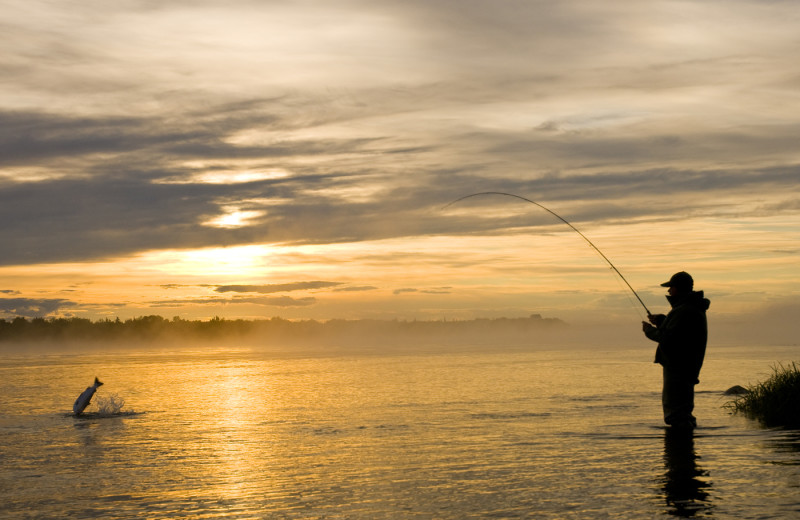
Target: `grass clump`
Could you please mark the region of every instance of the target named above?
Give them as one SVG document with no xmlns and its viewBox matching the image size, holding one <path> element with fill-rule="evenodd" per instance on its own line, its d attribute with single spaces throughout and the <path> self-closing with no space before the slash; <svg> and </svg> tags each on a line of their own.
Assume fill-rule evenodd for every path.
<svg viewBox="0 0 800 520">
<path fill-rule="evenodd" d="M 779 364 L 773 368 L 773 374 L 765 381 L 747 388 L 747 393 L 726 404 L 735 413 L 740 413 L 757 420 L 769 427 L 777 427 L 800 428 L 800 367 L 793 361 L 790 365 L 786 366 Z"/>
</svg>

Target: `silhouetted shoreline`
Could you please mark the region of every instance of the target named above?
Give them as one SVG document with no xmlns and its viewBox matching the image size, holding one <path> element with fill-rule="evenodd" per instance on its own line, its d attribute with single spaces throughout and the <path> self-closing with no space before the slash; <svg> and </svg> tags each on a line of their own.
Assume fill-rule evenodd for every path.
<svg viewBox="0 0 800 520">
<path fill-rule="evenodd" d="M 261 320 L 228 319 L 216 317 L 208 321 L 182 319 L 178 317 L 169 320 L 157 315 L 144 316 L 126 320 L 108 319 L 93 321 L 82 318 L 36 318 L 29 320 L 21 317 L 8 321 L 0 318 L 0 343 L 103 343 L 116 342 L 128 344 L 159 341 L 217 342 L 221 340 L 248 340 L 255 339 L 272 342 L 362 341 L 372 339 L 390 340 L 394 338 L 425 338 L 436 340 L 447 338 L 482 342 L 482 338 L 496 340 L 500 338 L 528 338 L 538 333 L 566 328 L 567 324 L 559 318 L 545 318 L 537 313 L 523 318 L 421 321 L 415 320 L 352 320 L 334 319 L 325 321 L 309 320 L 292 321 L 278 317 Z"/>
</svg>

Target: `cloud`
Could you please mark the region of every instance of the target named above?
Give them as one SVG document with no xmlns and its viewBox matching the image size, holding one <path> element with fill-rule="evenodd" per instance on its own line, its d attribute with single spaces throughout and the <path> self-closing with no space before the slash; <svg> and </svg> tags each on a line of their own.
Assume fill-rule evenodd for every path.
<svg viewBox="0 0 800 520">
<path fill-rule="evenodd" d="M 342 284 L 339 282 L 315 281 L 308 281 L 304 282 L 298 282 L 282 284 L 250 285 L 229 285 L 219 286 L 214 290 L 221 293 L 228 292 L 253 293 L 259 293 L 266 294 L 280 292 L 286 292 L 334 287 Z"/>
<path fill-rule="evenodd" d="M 241 304 L 253 304 L 266 306 L 287 307 L 306 307 L 316 304 L 317 299 L 313 297 L 295 298 L 287 296 L 280 297 L 237 297 L 232 299 L 214 298 L 204 298 L 163 300 L 150 303 L 155 307 L 182 307 L 188 305 L 218 305 Z"/>
<path fill-rule="evenodd" d="M 4 20 L 7 80 L 0 118 L 0 206 L 4 265 L 111 258 L 154 249 L 183 249 L 255 243 L 320 244 L 456 232 L 464 220 L 430 218 L 441 205 L 462 194 L 490 189 L 512 191 L 543 201 L 582 201 L 572 218 L 642 219 L 683 218 L 690 212 L 714 213 L 714 201 L 730 193 L 766 195 L 765 211 L 796 212 L 787 195 L 797 174 L 795 140 L 800 124 L 776 99 L 782 92 L 792 100 L 796 79 L 794 53 L 774 53 L 794 39 L 785 15 L 746 1 L 731 10 L 714 2 L 692 8 L 707 15 L 690 24 L 660 3 L 645 9 L 614 1 L 590 7 L 580 2 L 508 2 L 501 9 L 482 2 L 413 1 L 397 4 L 350 1 L 334 5 L 309 4 L 298 10 L 271 3 L 235 2 L 222 9 L 213 3 L 182 3 L 159 7 L 134 2 L 102 8 L 110 17 L 70 9 L 70 16 L 91 22 L 79 31 L 59 22 L 63 7 L 37 3 L 25 12 L 10 9 Z M 743 45 L 741 36 L 730 31 L 737 20 L 768 20 L 771 33 L 747 23 L 758 35 Z M 223 227 L 203 225 L 232 212 L 251 217 Z M 669 31 L 702 39 L 701 27 L 711 35 L 704 45 L 685 45 Z M 483 221 L 480 229 L 501 231 L 509 220 Z M 114 42 L 97 45 L 106 34 L 115 34 Z M 227 23 L 236 27 L 241 38 L 231 38 Z M 369 70 L 369 81 L 351 72 Z M 252 74 L 268 65 L 273 74 Z M 43 72 L 59 80 L 41 81 Z M 690 199 L 669 201 L 677 193 Z M 32 92 L 25 103 L 19 92 Z"/>
<path fill-rule="evenodd" d="M 0 186 L 0 219 L 9 224 L 0 229 L 0 239 L 6 246 L 0 264 L 16 264 L 108 258 L 147 250 L 239 245 L 255 242 L 329 243 L 432 234 L 503 230 L 515 225 L 552 225 L 547 215 L 528 214 L 511 222 L 508 218 L 486 219 L 477 213 L 457 217 L 436 211 L 445 203 L 466 193 L 491 189 L 514 192 L 542 202 L 561 214 L 559 201 L 570 202 L 570 212 L 563 216 L 574 222 L 602 219 L 618 220 L 683 218 L 694 212 L 726 214 L 730 209 L 712 206 L 734 195 L 743 202 L 739 214 L 753 213 L 747 202 L 755 193 L 770 197 L 774 202 L 760 205 L 759 212 L 794 212 L 788 201 L 800 167 L 778 167 L 759 170 L 733 171 L 654 170 L 524 178 L 457 174 L 433 176 L 420 185 L 382 193 L 383 197 L 354 204 L 328 196 L 302 197 L 301 193 L 310 186 L 355 184 L 357 179 L 337 182 L 328 177 L 268 181 L 249 186 L 163 185 L 148 183 L 136 178 L 98 178 L 90 180 L 59 180 Z M 201 223 L 219 210 L 215 200 L 248 199 L 272 193 L 282 195 L 287 202 L 245 202 L 246 206 L 267 215 L 249 226 L 232 229 L 209 228 Z M 468 206 L 474 208 L 494 201 L 469 201 Z M 582 207 L 572 208 L 572 201 L 581 200 Z"/>
<path fill-rule="evenodd" d="M 43 317 L 55 313 L 64 307 L 76 305 L 75 303 L 64 299 L 41 299 L 19 298 L 0 298 L 0 314 L 4 314 L 8 316 L 35 317 Z"/>
<path fill-rule="evenodd" d="M 284 295 L 283 297 L 259 298 L 244 298 L 232 300 L 236 303 L 250 303 L 267 306 L 290 307 L 304 307 L 314 305 L 317 301 L 315 297 L 293 298 Z"/>
<path fill-rule="evenodd" d="M 347 286 L 349 287 L 344 287 L 333 289 L 333 292 L 357 292 L 377 290 L 377 287 L 371 286 Z"/>
<path fill-rule="evenodd" d="M 739 213 L 751 212 L 746 200 L 758 193 L 761 214 L 796 212 L 796 205 L 789 201 L 800 167 L 792 165 L 763 168 L 696 169 L 688 168 L 631 169 L 609 168 L 605 171 L 565 174 L 531 171 L 521 175 L 488 167 L 432 171 L 404 180 L 389 169 L 387 174 L 365 171 L 311 173 L 245 183 L 223 184 L 192 183 L 168 184 L 153 181 L 177 175 L 190 175 L 192 169 L 167 165 L 162 153 L 145 152 L 129 164 L 121 157 L 102 166 L 89 159 L 83 174 L 28 182 L 0 183 L 0 219 L 8 224 L 0 230 L 0 241 L 6 245 L 1 265 L 112 258 L 145 250 L 241 245 L 255 242 L 330 243 L 446 233 L 508 229 L 511 221 L 504 219 L 456 218 L 437 213 L 439 208 L 460 195 L 488 189 L 518 193 L 553 206 L 558 212 L 560 201 L 581 201 L 582 206 L 564 216 L 572 220 L 606 219 L 617 220 L 682 218 L 699 210 L 708 215 L 727 213 L 728 209 L 713 206 L 725 197 L 738 196 L 744 203 Z M 534 164 L 544 155 L 558 153 L 571 161 L 606 162 L 608 157 L 629 157 L 644 145 L 639 157 L 658 156 L 664 145 L 647 143 L 650 138 L 600 141 L 583 147 L 581 138 L 543 143 L 535 139 L 519 140 L 486 134 L 483 143 L 464 143 L 464 148 L 485 148 L 489 154 L 501 153 L 507 161 Z M 234 204 L 240 211 L 259 216 L 236 228 L 216 228 L 203 225 Z M 547 215 L 526 218 L 526 225 L 550 225 Z M 347 144 L 351 152 L 359 154 L 360 143 Z M 367 193 L 354 199 L 347 193 Z M 414 161 L 414 154 L 404 154 Z"/>
<path fill-rule="evenodd" d="M 420 292 L 427 294 L 451 294 L 451 287 L 440 287 L 442 288 L 436 288 L 423 290 Z"/>
<path fill-rule="evenodd" d="M 451 294 L 451 287 L 441 287 L 437 288 L 426 289 L 408 288 L 402 288 L 394 290 L 393 293 L 394 295 L 398 295 L 410 293 L 433 294 Z"/>
</svg>

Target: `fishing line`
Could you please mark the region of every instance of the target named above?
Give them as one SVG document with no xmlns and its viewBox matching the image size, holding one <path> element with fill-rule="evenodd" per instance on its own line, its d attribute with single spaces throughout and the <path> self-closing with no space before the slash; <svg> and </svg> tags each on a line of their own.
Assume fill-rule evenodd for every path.
<svg viewBox="0 0 800 520">
<path fill-rule="evenodd" d="M 647 321 L 646 317 L 642 315 L 640 307 L 632 296 L 630 291 L 626 290 L 625 286 L 619 277 L 613 277 L 619 288 L 622 294 L 625 294 L 626 300 L 630 305 L 633 310 L 638 314 L 643 321 Z"/>
<path fill-rule="evenodd" d="M 453 205 L 466 199 L 478 196 L 491 195 L 497 195 L 506 196 L 519 199 L 537 206 L 554 216 L 567 225 L 589 244 L 608 264 L 611 268 L 625 284 L 645 310 L 650 317 L 650 312 L 642 300 L 630 284 L 616 267 L 597 246 L 593 243 L 580 231 L 568 221 L 553 211 L 539 203 L 529 199 L 512 193 L 491 191 L 487 192 L 483 192 L 467 195 L 457 199 L 442 207 L 442 211 Z"/>
</svg>

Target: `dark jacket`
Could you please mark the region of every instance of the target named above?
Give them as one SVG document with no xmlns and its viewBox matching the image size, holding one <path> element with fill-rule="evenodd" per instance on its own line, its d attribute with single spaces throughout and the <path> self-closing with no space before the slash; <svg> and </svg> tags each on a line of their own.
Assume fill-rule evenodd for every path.
<svg viewBox="0 0 800 520">
<path fill-rule="evenodd" d="M 684 296 L 678 297 L 666 296 L 672 308 L 657 328 L 650 329 L 646 334 L 649 339 L 658 342 L 655 358 L 655 362 L 664 366 L 674 376 L 690 380 L 697 383 L 700 370 L 702 366 L 706 349 L 707 339 L 707 328 L 706 311 L 709 307 L 710 301 L 704 297 L 703 291 L 694 291 Z"/>
</svg>

